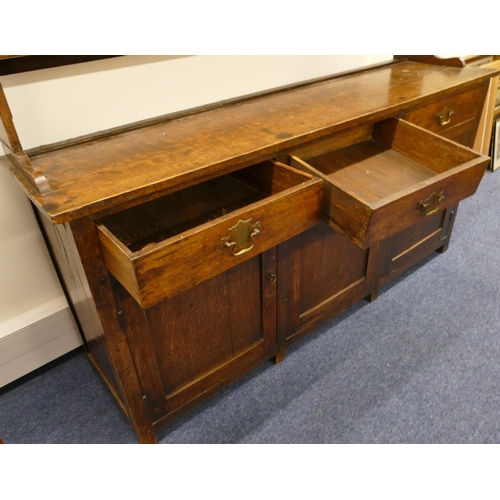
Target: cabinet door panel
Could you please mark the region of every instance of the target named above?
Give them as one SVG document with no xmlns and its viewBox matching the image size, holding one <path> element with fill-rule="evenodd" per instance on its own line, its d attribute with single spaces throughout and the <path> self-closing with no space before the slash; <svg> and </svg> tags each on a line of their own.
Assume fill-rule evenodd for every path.
<svg viewBox="0 0 500 500">
<path fill-rule="evenodd" d="M 436 213 L 417 224 L 387 239 L 380 244 L 379 255 L 379 263 L 377 271 L 379 285 L 389 281 L 437 249 L 447 247 L 458 204 L 444 211 Z"/>
<path fill-rule="evenodd" d="M 276 350 L 276 296 L 275 291 L 276 283 L 268 278 L 269 272 L 275 273 L 275 248 L 241 263 L 235 267 L 188 290 L 147 309 L 142 309 L 129 293 L 115 280 L 114 288 L 122 326 L 126 332 L 136 368 L 139 372 L 150 413 L 158 421 L 166 418 L 186 405 L 202 399 L 217 387 L 220 388 L 236 379 L 234 373 L 243 374 L 259 360 L 272 357 Z"/>
<path fill-rule="evenodd" d="M 278 249 L 279 271 L 278 304 L 278 334 L 279 342 L 289 344 L 330 317 L 340 312 L 356 301 L 369 294 L 368 260 L 370 249 L 361 249 L 353 244 L 344 236 L 332 229 L 326 223 L 320 223 L 315 227 L 280 245 Z"/>
<path fill-rule="evenodd" d="M 170 394 L 229 361 L 259 342 L 263 342 L 260 276 L 260 258 L 254 258 L 227 272 L 155 306 L 147 311 L 150 332 L 155 348 L 166 393 Z M 241 296 L 236 292 L 241 290 Z"/>
</svg>

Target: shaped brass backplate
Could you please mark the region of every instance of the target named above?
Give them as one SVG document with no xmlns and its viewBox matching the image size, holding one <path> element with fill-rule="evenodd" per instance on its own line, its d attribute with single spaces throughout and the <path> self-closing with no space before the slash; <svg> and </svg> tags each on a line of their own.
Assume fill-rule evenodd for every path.
<svg viewBox="0 0 500 500">
<path fill-rule="evenodd" d="M 445 199 L 444 191 L 437 193 L 435 191 L 425 200 L 420 201 L 418 205 L 418 210 L 420 210 L 423 214 L 427 216 L 435 213 L 439 210 L 440 206 L 440 202 Z"/>
<path fill-rule="evenodd" d="M 262 232 L 262 226 L 260 222 L 253 223 L 251 218 L 245 221 L 240 220 L 236 225 L 228 229 L 228 237 L 222 238 L 219 247 L 223 251 L 232 248 L 232 255 L 235 256 L 241 255 L 251 250 L 255 244 L 254 238 Z"/>
</svg>

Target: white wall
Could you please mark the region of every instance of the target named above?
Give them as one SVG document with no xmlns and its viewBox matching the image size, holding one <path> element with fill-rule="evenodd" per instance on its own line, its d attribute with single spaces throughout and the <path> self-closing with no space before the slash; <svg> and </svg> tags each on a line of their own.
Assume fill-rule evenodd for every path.
<svg viewBox="0 0 500 500">
<path fill-rule="evenodd" d="M 296 82 L 389 60 L 392 56 L 129 56 L 119 58 L 0 77 L 22 145 L 26 149 L 164 114 Z M 0 172 L 0 356 L 0 387 L 5 384 L 78 346 L 80 341 L 27 199 L 17 184 L 5 170 Z"/>
</svg>

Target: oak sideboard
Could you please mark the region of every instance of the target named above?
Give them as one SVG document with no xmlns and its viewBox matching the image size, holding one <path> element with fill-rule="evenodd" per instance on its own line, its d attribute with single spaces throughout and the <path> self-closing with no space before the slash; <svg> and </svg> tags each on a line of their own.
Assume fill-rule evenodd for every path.
<svg viewBox="0 0 500 500">
<path fill-rule="evenodd" d="M 380 287 L 427 255 L 448 247 L 459 202 L 474 193 L 490 160 L 472 149 L 490 80 L 498 71 L 428 64 L 402 59 L 340 75 L 325 77 L 26 151 L 22 147 L 0 86 L 1 140 L 6 154 L 0 162 L 19 182 L 33 204 L 91 360 L 142 443 L 154 443 L 159 429 L 268 359 L 284 361 L 287 347 L 360 299 L 375 300 Z"/>
</svg>

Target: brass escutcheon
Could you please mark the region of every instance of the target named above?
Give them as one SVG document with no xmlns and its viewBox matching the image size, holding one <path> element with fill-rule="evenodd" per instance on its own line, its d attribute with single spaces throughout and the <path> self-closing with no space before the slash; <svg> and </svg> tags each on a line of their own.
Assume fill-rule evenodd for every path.
<svg viewBox="0 0 500 500">
<path fill-rule="evenodd" d="M 440 202 L 446 198 L 442 190 L 439 194 L 434 191 L 427 199 L 423 200 L 418 203 L 418 208 L 425 216 L 431 215 L 439 210 L 440 206 Z"/>
<path fill-rule="evenodd" d="M 451 121 L 451 117 L 454 112 L 453 108 L 451 108 L 445 107 L 443 111 L 440 114 L 436 115 L 436 122 L 441 126 L 448 125 Z"/>
<path fill-rule="evenodd" d="M 219 247 L 222 251 L 226 251 L 227 249 L 232 248 L 232 256 L 239 256 L 253 249 L 255 243 L 254 239 L 263 230 L 260 222 L 253 223 L 251 218 L 245 221 L 240 220 L 236 225 L 228 229 L 229 237 L 222 238 Z"/>
</svg>

